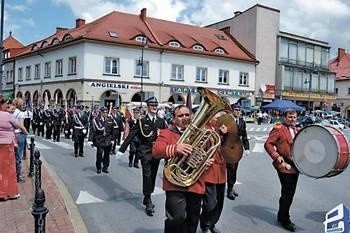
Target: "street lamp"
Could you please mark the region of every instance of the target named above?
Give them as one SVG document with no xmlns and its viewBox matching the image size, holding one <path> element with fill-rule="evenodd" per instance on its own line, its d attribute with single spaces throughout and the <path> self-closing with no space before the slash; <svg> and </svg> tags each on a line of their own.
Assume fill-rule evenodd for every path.
<svg viewBox="0 0 350 233">
<path fill-rule="evenodd" d="M 311 104 L 311 92 L 312 76 L 312 72 L 310 72 L 309 77 L 309 79 L 306 79 L 304 80 L 304 84 L 308 84 L 308 93 L 309 91 L 308 106 L 309 111 L 311 114 L 311 107 L 312 109 Z"/>
<path fill-rule="evenodd" d="M 146 37 L 142 37 L 144 38 L 142 41 L 141 53 L 141 57 L 138 62 L 138 66 L 140 66 L 141 72 L 140 80 L 141 90 L 141 106 L 142 108 L 142 104 L 144 100 L 143 82 L 144 63 L 144 49 L 147 48 L 147 39 Z"/>
<path fill-rule="evenodd" d="M 3 36 L 4 18 L 4 8 L 5 0 L 1 0 L 1 11 L 0 28 L 0 44 L 1 42 L 0 49 L 0 93 L 2 93 L 3 87 L 3 48 Z"/>
</svg>

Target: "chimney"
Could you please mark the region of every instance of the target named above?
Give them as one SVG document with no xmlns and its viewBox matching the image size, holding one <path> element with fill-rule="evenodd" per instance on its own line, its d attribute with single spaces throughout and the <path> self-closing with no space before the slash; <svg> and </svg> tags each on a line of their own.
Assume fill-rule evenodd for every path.
<svg viewBox="0 0 350 233">
<path fill-rule="evenodd" d="M 345 52 L 345 49 L 341 48 L 338 48 L 338 61 L 340 61 L 340 59 L 344 56 Z"/>
<path fill-rule="evenodd" d="M 83 19 L 78 18 L 80 19 L 76 19 L 76 28 L 78 28 L 84 25 L 85 25 L 85 20 Z"/>
<path fill-rule="evenodd" d="M 241 14 L 243 12 L 239 11 L 234 11 L 234 16 L 237 16 Z"/>
<path fill-rule="evenodd" d="M 143 8 L 141 11 L 141 12 L 140 16 L 142 20 L 145 20 L 147 15 L 147 8 Z"/>
<path fill-rule="evenodd" d="M 229 27 L 225 27 L 219 30 L 223 31 L 226 35 L 230 35 L 230 27 L 228 26 Z"/>
</svg>

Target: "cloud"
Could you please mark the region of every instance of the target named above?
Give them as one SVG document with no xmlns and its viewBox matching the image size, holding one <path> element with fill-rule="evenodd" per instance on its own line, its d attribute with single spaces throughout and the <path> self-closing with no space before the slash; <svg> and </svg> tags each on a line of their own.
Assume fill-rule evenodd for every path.
<svg viewBox="0 0 350 233">
<path fill-rule="evenodd" d="M 21 5 L 9 5 L 8 4 L 7 9 L 11 11 L 15 11 L 24 12 L 25 11 L 27 7 L 25 5 L 19 4 Z"/>
</svg>

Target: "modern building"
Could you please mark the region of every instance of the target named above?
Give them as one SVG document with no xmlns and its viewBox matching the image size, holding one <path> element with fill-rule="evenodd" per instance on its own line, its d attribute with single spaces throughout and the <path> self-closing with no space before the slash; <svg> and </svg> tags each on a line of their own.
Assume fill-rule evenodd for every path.
<svg viewBox="0 0 350 233">
<path fill-rule="evenodd" d="M 336 91 L 337 99 L 335 104 L 336 108 L 340 111 L 342 115 L 349 119 L 350 117 L 350 53 L 346 52 L 344 48 L 338 48 L 338 56 L 330 60 L 329 65 L 329 71 L 336 73 Z"/>
<path fill-rule="evenodd" d="M 159 101 L 177 104 L 184 103 L 187 92 L 191 91 L 193 103 L 198 104 L 200 100 L 195 87 L 206 87 L 225 97 L 233 104 L 242 97 L 253 98 L 255 87 L 255 76 L 257 61 L 253 55 L 224 30 L 206 28 L 173 22 L 148 17 L 145 7 L 139 15 L 128 14 L 114 11 L 90 23 L 86 23 L 84 19 L 77 19 L 75 28 L 57 28 L 54 34 L 34 43 L 24 46 L 20 50 L 7 48 L 8 55 L 5 59 L 5 73 L 9 72 L 9 76 L 6 80 L 14 80 L 14 89 L 10 89 L 18 96 L 23 96 L 27 102 L 37 103 L 45 100 L 51 103 L 72 105 L 77 102 L 82 103 L 98 102 L 102 105 L 107 105 L 111 103 L 118 106 L 125 103 L 142 101 L 152 96 L 157 97 Z"/>
<path fill-rule="evenodd" d="M 233 17 L 207 26 L 207 27 L 212 28 L 229 30 L 233 36 L 259 60 L 259 64 L 256 70 L 255 96 L 257 105 L 264 105 L 276 98 L 289 99 L 294 101 L 299 105 L 305 106 L 308 109 L 313 109 L 322 108 L 323 103 L 333 103 L 335 100 L 335 76 L 328 69 L 328 65 L 330 50 L 330 46 L 326 42 L 304 37 L 286 32 L 280 31 L 280 10 L 258 4 L 242 12 L 236 11 Z"/>
</svg>

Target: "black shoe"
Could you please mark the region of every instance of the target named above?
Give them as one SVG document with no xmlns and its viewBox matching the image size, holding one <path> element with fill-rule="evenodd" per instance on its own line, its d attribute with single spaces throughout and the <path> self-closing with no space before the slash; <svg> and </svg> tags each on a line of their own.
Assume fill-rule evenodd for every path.
<svg viewBox="0 0 350 233">
<path fill-rule="evenodd" d="M 78 157 L 77 153 L 76 155 L 75 153 L 75 157 Z"/>
<path fill-rule="evenodd" d="M 284 229 L 289 230 L 287 231 L 295 232 L 296 230 L 295 224 L 293 222 L 289 221 L 282 221 L 278 220 L 278 221 Z"/>
<path fill-rule="evenodd" d="M 114 151 L 112 151 L 111 154 L 116 155 L 116 152 Z"/>
<path fill-rule="evenodd" d="M 234 196 L 238 197 L 239 195 L 234 189 L 232 192 Z"/>
<path fill-rule="evenodd" d="M 100 174 L 101 173 L 101 169 L 97 169 L 97 174 Z"/>
<path fill-rule="evenodd" d="M 129 163 L 129 167 L 132 167 L 132 163 L 130 161 Z"/>
<path fill-rule="evenodd" d="M 230 192 L 227 192 L 227 198 L 231 200 L 235 200 L 235 196 L 233 192 L 232 191 L 228 191 Z"/>
<path fill-rule="evenodd" d="M 109 173 L 108 168 L 104 168 L 101 170 L 105 173 Z"/>
<path fill-rule="evenodd" d="M 222 233 L 214 226 L 210 228 L 209 231 L 212 233 Z"/>
<path fill-rule="evenodd" d="M 151 201 L 147 203 L 146 206 L 145 211 L 148 216 L 153 216 L 154 210 L 154 206 Z"/>
<path fill-rule="evenodd" d="M 150 198 L 144 197 L 143 201 L 143 205 L 146 206 L 147 206 L 148 202 L 149 204 L 150 202 L 153 209 L 155 206 L 152 202 Z"/>
<path fill-rule="evenodd" d="M 139 168 L 139 165 L 137 164 L 132 165 L 136 168 Z"/>
<path fill-rule="evenodd" d="M 79 154 L 80 157 L 84 157 L 84 155 L 83 154 Z"/>
</svg>

